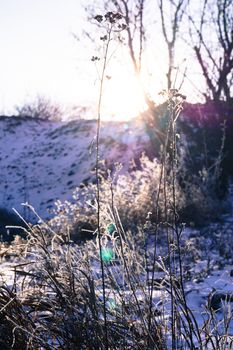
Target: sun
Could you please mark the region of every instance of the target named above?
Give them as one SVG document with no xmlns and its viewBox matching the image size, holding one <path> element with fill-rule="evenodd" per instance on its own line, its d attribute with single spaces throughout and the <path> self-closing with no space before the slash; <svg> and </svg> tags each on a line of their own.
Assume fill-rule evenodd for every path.
<svg viewBox="0 0 233 350">
<path fill-rule="evenodd" d="M 106 76 L 106 80 L 105 84 L 103 104 L 104 116 L 117 120 L 128 120 L 133 118 L 137 116 L 146 109 L 146 105 L 144 97 L 143 90 L 135 76 L 135 75 L 127 71 L 121 71 L 115 70 L 113 76 Z"/>
</svg>

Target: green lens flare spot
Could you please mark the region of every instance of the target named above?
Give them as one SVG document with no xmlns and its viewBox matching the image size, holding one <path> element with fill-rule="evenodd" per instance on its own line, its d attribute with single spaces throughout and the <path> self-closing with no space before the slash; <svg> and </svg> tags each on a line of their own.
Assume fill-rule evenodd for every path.
<svg viewBox="0 0 233 350">
<path fill-rule="evenodd" d="M 116 230 L 116 228 L 114 224 L 112 223 L 108 225 L 107 230 L 109 234 L 113 234 Z"/>
<path fill-rule="evenodd" d="M 115 301 L 113 299 L 109 299 L 111 300 L 108 300 L 107 305 L 108 309 L 112 311 L 117 308 L 115 307 L 117 306 Z"/>
<path fill-rule="evenodd" d="M 102 248 L 101 255 L 102 259 L 104 263 L 108 263 L 114 258 L 114 254 L 112 249 L 110 248 Z"/>
</svg>

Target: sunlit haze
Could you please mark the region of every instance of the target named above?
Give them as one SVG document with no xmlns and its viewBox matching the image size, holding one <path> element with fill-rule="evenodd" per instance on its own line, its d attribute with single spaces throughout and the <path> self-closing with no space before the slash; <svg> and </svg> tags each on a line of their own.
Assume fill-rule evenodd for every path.
<svg viewBox="0 0 233 350">
<path fill-rule="evenodd" d="M 84 10 L 80 0 L 42 0 L 38 1 L 24 0 L 0 0 L 0 43 L 2 51 L 0 58 L 0 114 L 14 113 L 15 105 L 21 105 L 25 102 L 29 102 L 38 95 L 43 95 L 63 105 L 73 105 L 87 107 L 91 106 L 93 111 L 98 99 L 98 77 L 95 65 L 90 61 L 97 47 L 86 40 L 81 31 L 87 26 L 91 27 L 86 18 Z M 128 119 L 136 115 L 145 108 L 141 89 L 128 65 L 111 65 L 110 74 L 111 78 L 106 80 L 103 105 L 105 118 L 111 118 Z M 156 100 L 159 91 L 165 87 L 166 65 L 166 50 L 162 48 L 158 40 L 152 47 L 147 48 L 144 59 L 153 69 L 144 72 L 147 92 Z M 184 58 L 181 51 L 180 60 Z M 185 90 L 191 89 L 187 84 Z M 92 31 L 97 31 L 95 26 Z"/>
</svg>

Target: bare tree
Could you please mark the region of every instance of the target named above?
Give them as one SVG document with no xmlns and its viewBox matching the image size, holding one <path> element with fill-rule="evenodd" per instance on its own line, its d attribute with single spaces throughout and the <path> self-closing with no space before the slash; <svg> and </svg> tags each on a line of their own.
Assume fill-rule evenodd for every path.
<svg viewBox="0 0 233 350">
<path fill-rule="evenodd" d="M 194 30 L 196 38 L 194 49 L 197 58 L 207 85 L 207 92 L 203 93 L 207 100 L 211 99 L 215 101 L 224 100 L 228 102 L 232 101 L 233 95 L 232 97 L 233 92 L 231 87 L 233 83 L 233 0 L 203 0 L 201 18 L 199 25 L 198 27 L 191 15 L 189 18 Z"/>
<path fill-rule="evenodd" d="M 50 99 L 40 95 L 38 95 L 33 101 L 24 103 L 22 106 L 16 106 L 15 108 L 18 115 L 19 116 L 23 116 L 30 117 L 36 119 L 51 120 L 55 121 L 56 120 L 60 120 L 62 119 L 63 111 L 60 105 L 53 102 L 52 103 Z"/>
<path fill-rule="evenodd" d="M 137 0 L 132 8 L 129 7 L 129 1 L 125 0 L 120 0 L 118 1 L 114 1 L 117 5 L 118 9 L 124 16 L 127 27 L 126 27 L 128 42 L 128 46 L 130 54 L 131 59 L 133 63 L 134 69 L 136 74 L 139 75 L 141 71 L 142 62 L 142 58 L 143 44 L 145 40 L 145 32 L 144 28 L 143 19 L 145 0 Z"/>
<path fill-rule="evenodd" d="M 168 91 L 172 88 L 172 74 L 174 69 L 175 53 L 175 48 L 177 37 L 182 19 L 189 0 L 158 0 L 158 2 L 160 13 L 162 29 L 163 36 L 167 47 L 168 53 L 168 60 L 167 83 L 167 87 Z M 167 8 L 170 7 L 170 17 L 166 12 Z"/>
<path fill-rule="evenodd" d="M 103 0 L 102 7 L 101 11 L 107 13 L 112 11 L 121 15 L 125 24 L 126 42 L 129 54 L 133 67 L 136 76 L 139 80 L 142 66 L 142 56 L 144 45 L 146 39 L 144 23 L 144 18 L 145 6 L 146 0 Z M 92 5 L 86 6 L 85 10 L 90 18 L 96 15 L 97 8 L 96 2 Z"/>
</svg>

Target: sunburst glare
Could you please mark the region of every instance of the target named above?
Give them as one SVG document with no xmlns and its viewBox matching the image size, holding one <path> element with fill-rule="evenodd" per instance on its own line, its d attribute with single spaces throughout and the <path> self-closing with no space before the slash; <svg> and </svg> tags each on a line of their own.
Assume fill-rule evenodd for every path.
<svg viewBox="0 0 233 350">
<path fill-rule="evenodd" d="M 131 73 L 125 70 L 115 69 L 112 76 L 106 76 L 106 81 L 104 95 L 104 103 L 103 108 L 106 118 L 112 117 L 117 120 L 128 120 L 139 115 L 140 113 L 146 109 L 146 106 L 143 89 L 134 74 Z"/>
</svg>

